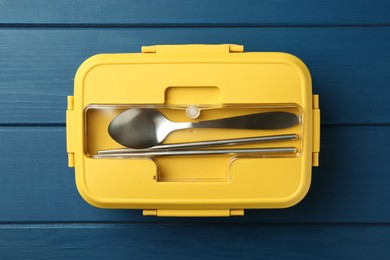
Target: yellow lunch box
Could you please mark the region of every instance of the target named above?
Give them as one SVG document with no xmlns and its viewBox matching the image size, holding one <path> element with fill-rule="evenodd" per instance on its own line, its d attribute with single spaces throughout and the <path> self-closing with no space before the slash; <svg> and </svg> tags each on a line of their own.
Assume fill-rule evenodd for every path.
<svg viewBox="0 0 390 260">
<path fill-rule="evenodd" d="M 307 68 L 301 60 L 287 53 L 245 52 L 242 45 L 223 44 L 219 45 L 162 45 L 142 47 L 142 53 L 110 54 L 98 54 L 86 60 L 77 71 L 74 83 L 74 96 L 69 96 L 66 117 L 67 147 L 69 166 L 75 167 L 76 185 L 81 195 L 88 203 L 101 208 L 143 209 L 143 215 L 164 216 L 244 216 L 244 209 L 285 208 L 296 204 L 307 194 L 311 181 L 311 168 L 319 163 L 320 117 L 318 95 L 312 95 L 311 77 Z M 153 111 L 161 114 L 170 121 L 193 126 L 203 121 L 231 118 L 242 118 L 248 115 L 270 115 L 264 125 L 271 124 L 277 114 L 289 114 L 298 120 L 288 127 L 265 127 L 256 129 L 192 127 L 171 132 L 161 139 L 162 145 L 189 144 L 219 140 L 247 139 L 254 137 L 294 136 L 289 139 L 232 145 L 223 143 L 219 147 L 193 148 L 182 149 L 173 156 L 171 148 L 159 154 L 152 148 L 138 149 L 127 149 L 110 131 L 110 127 L 127 111 Z M 134 121 L 121 121 L 124 125 L 132 123 L 141 137 L 152 129 Z M 120 135 L 138 141 L 144 139 L 136 137 L 136 132 L 120 130 Z M 106 151 L 130 151 L 129 155 L 122 152 L 105 156 Z M 153 119 L 160 131 L 164 130 L 159 121 Z M 133 116 L 128 116 L 126 120 L 133 120 Z M 135 150 L 139 156 L 130 153 Z"/>
</svg>

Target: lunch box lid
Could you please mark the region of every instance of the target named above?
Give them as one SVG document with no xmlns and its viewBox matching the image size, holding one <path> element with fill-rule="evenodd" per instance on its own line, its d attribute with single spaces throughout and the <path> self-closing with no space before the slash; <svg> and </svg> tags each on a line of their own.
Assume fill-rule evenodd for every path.
<svg viewBox="0 0 390 260">
<path fill-rule="evenodd" d="M 119 208 L 144 209 L 144 215 L 169 216 L 222 216 L 243 215 L 246 208 L 285 208 L 297 203 L 307 194 L 311 180 L 311 168 L 318 165 L 320 126 L 318 95 L 312 95 L 311 77 L 309 71 L 303 62 L 292 54 L 272 52 L 245 52 L 242 45 L 223 44 L 219 45 L 162 45 L 142 47 L 142 53 L 108 54 L 98 54 L 86 60 L 78 69 L 74 82 L 74 96 L 69 96 L 66 114 L 67 148 L 69 167 L 75 167 L 76 184 L 81 196 L 89 203 L 100 208 Z M 229 177 L 224 181 L 159 181 L 155 178 L 160 168 L 152 158 L 134 159 L 93 159 L 85 151 L 86 144 L 85 115 L 86 106 L 95 105 L 151 105 L 155 106 L 174 105 L 179 106 L 199 103 L 225 105 L 233 107 L 248 104 L 292 104 L 299 108 L 302 122 L 301 149 L 296 157 L 258 158 L 240 158 L 229 161 L 227 168 Z M 199 159 L 199 172 L 205 167 Z"/>
</svg>

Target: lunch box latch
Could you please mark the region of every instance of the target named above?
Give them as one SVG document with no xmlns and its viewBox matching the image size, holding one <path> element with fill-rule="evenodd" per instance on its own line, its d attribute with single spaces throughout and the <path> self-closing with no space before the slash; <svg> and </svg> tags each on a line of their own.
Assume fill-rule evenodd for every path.
<svg viewBox="0 0 390 260">
<path fill-rule="evenodd" d="M 68 166 L 71 167 L 75 167 L 74 145 L 74 137 L 73 132 L 75 129 L 73 125 L 74 121 L 74 97 L 72 96 L 68 96 L 67 99 L 66 121 L 66 130 L 67 144 L 68 162 Z"/>
<path fill-rule="evenodd" d="M 320 142 L 320 118 L 319 99 L 319 95 L 313 95 L 313 139 L 312 162 L 312 166 L 319 166 L 319 162 Z"/>
<path fill-rule="evenodd" d="M 196 52 L 203 53 L 213 52 L 213 53 L 217 52 L 222 53 L 240 53 L 244 52 L 244 45 L 228 44 L 212 45 L 192 44 L 188 44 L 186 45 L 164 45 L 144 46 L 141 47 L 142 53 L 171 53 L 188 52 L 192 52 L 192 53 Z"/>
<path fill-rule="evenodd" d="M 244 210 L 242 209 L 193 209 L 195 210 L 187 209 L 147 209 L 143 210 L 143 215 L 146 216 L 172 217 L 222 217 L 239 216 L 243 216 L 244 214 Z"/>
</svg>

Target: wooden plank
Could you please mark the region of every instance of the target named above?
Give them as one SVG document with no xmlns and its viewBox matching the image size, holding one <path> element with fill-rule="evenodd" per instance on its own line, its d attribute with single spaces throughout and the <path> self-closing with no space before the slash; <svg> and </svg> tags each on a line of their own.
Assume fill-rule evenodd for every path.
<svg viewBox="0 0 390 260">
<path fill-rule="evenodd" d="M 308 66 L 312 73 L 314 92 L 320 94 L 323 124 L 389 124 L 390 96 L 388 65 L 390 61 L 390 27 L 372 27 L 368 28 L 198 28 L 86 29 L 20 29 L 14 30 L 0 29 L 0 71 L 0 92 L 2 99 L 0 106 L 0 124 L 64 124 L 65 118 L 66 96 L 73 94 L 73 77 L 79 65 L 90 56 L 97 53 L 118 52 L 139 52 L 141 45 L 199 43 L 223 43 L 230 42 L 244 44 L 247 51 L 279 51 L 292 53 L 301 58 Z"/>
<path fill-rule="evenodd" d="M 57 225 L 0 225 L 0 255 L 2 259 L 66 259 L 78 257 L 77 259 L 177 259 L 251 259 L 256 258 L 281 259 L 389 259 L 390 253 L 388 246 L 390 242 L 390 225 L 360 225 L 354 226 L 346 225 L 230 225 L 213 223 L 208 225 L 181 224 L 177 225 L 113 224 L 109 225 L 83 224 Z"/>
<path fill-rule="evenodd" d="M 184 25 L 207 25 L 230 26 L 234 25 L 247 26 L 261 25 L 266 26 L 305 25 L 362 25 L 389 24 L 390 20 L 388 13 L 390 6 L 388 1 L 380 0 L 369 1 L 365 0 L 354 1 L 348 0 L 342 2 L 334 0 L 330 1 L 322 0 L 314 2 L 309 0 L 298 0 L 293 2 L 284 0 L 278 1 L 267 0 L 259 1 L 252 1 L 222 0 L 210 2 L 205 0 L 189 0 L 184 4 L 177 0 L 140 1 L 133 0 L 129 1 L 124 0 L 104 1 L 81 0 L 59 1 L 54 2 L 49 0 L 31 1 L 26 0 L 20 1 L 11 1 L 1 0 L 0 5 L 0 24 L 30 24 L 43 25 L 48 24 L 107 25 L 144 26 L 156 25 L 161 26 Z"/>
<path fill-rule="evenodd" d="M 142 217 L 139 210 L 110 210 L 94 208 L 82 200 L 77 191 L 74 181 L 74 168 L 67 168 L 67 158 L 65 144 L 65 132 L 63 127 L 40 128 L 30 127 L 16 128 L 12 127 L 0 128 L 0 139 L 3 143 L 0 147 L 0 190 L 2 194 L 0 201 L 0 223 L 17 222 L 147 222 L 159 222 L 163 223 L 180 222 L 192 222 L 211 223 L 215 221 L 229 223 L 390 223 L 390 174 L 387 151 L 390 144 L 390 126 L 366 127 L 322 127 L 322 144 L 320 158 L 320 167 L 314 169 L 312 187 L 306 198 L 296 206 L 282 210 L 248 210 L 244 218 L 198 219 L 187 219 Z"/>
</svg>

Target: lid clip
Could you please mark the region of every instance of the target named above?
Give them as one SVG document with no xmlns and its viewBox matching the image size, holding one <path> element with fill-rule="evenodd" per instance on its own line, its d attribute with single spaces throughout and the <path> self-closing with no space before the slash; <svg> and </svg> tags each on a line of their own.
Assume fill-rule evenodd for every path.
<svg viewBox="0 0 390 260">
<path fill-rule="evenodd" d="M 67 99 L 68 107 L 67 105 L 66 116 L 66 134 L 67 144 L 68 162 L 68 166 L 71 167 L 75 167 L 74 145 L 74 137 L 73 132 L 75 131 L 74 126 L 74 97 L 72 96 L 68 96 Z"/>
<path fill-rule="evenodd" d="M 164 45 L 144 46 L 143 45 L 141 49 L 142 53 L 168 53 L 191 52 L 210 52 L 231 53 L 244 52 L 244 45 L 228 44 L 213 45 L 201 44 L 188 44 L 186 45 Z"/>
<path fill-rule="evenodd" d="M 319 166 L 319 162 L 320 142 L 320 118 L 319 99 L 319 95 L 313 95 L 313 140 L 312 161 L 312 166 Z"/>
<path fill-rule="evenodd" d="M 147 209 L 143 210 L 143 215 L 146 216 L 170 217 L 222 217 L 239 216 L 243 216 L 244 214 L 244 210 L 242 209 L 204 209 L 206 210 L 200 209 Z"/>
</svg>

